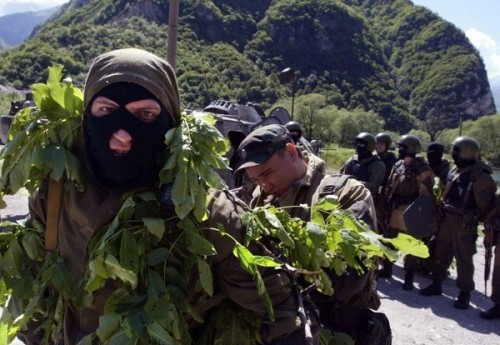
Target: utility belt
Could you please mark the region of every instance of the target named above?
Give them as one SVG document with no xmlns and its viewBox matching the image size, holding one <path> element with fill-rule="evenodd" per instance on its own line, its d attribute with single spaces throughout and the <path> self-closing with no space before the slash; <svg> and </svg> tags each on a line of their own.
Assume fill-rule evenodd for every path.
<svg viewBox="0 0 500 345">
<path fill-rule="evenodd" d="M 395 208 L 397 208 L 402 205 L 406 205 L 410 204 L 417 199 L 419 195 L 418 194 L 415 194 L 411 195 L 395 195 L 393 196 L 391 201 Z"/>
</svg>

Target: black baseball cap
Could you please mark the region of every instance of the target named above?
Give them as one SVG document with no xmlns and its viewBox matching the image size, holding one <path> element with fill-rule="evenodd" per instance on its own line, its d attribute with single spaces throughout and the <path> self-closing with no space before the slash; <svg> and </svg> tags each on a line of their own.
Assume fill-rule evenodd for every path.
<svg viewBox="0 0 500 345">
<path fill-rule="evenodd" d="M 259 165 L 264 163 L 273 156 L 275 152 L 285 147 L 287 143 L 293 143 L 290 133 L 285 126 L 274 124 L 261 127 L 251 132 L 241 143 L 238 149 L 238 153 L 241 159 L 235 172 L 240 172 L 246 168 Z"/>
</svg>

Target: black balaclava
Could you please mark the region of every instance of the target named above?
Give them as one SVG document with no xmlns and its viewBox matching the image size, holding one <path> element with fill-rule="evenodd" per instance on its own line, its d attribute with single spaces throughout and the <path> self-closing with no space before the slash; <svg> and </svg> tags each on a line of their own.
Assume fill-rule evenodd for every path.
<svg viewBox="0 0 500 345">
<path fill-rule="evenodd" d="M 415 157 L 415 155 L 408 152 L 408 150 L 407 146 L 399 144 L 398 145 L 398 158 L 401 160 L 407 157 Z"/>
<path fill-rule="evenodd" d="M 453 147 L 452 154 L 452 156 L 454 163 L 457 167 L 462 169 L 467 167 L 468 166 L 472 165 L 477 162 L 476 161 L 475 159 L 464 159 L 460 157 L 460 149 L 457 147 Z"/>
<path fill-rule="evenodd" d="M 133 116 L 125 107 L 128 103 L 145 99 L 152 99 L 159 101 L 152 93 L 137 84 L 123 82 L 119 82 L 107 86 L 96 94 L 85 111 L 85 129 L 84 134 L 86 150 L 91 170 L 100 183 L 109 189 L 120 191 L 141 187 L 150 186 L 156 181 L 160 167 L 156 157 L 165 149 L 164 141 L 166 132 L 173 126 L 171 117 L 160 102 L 161 108 L 161 113 L 153 122 L 149 123 L 144 122 Z M 132 145 L 130 151 L 122 156 L 115 156 L 110 148 L 109 144 L 112 134 L 120 129 L 127 131 L 132 138 Z M 97 96 L 105 96 L 118 104 L 119 108 L 104 116 L 98 117 L 91 114 L 91 105 Z"/>
<path fill-rule="evenodd" d="M 427 149 L 427 156 L 428 162 L 430 166 L 436 166 L 440 164 L 443 160 L 442 159 L 444 152 L 444 145 L 438 143 L 432 142 L 434 143 L 430 143 Z"/>
<path fill-rule="evenodd" d="M 300 139 L 302 135 L 302 133 L 298 131 L 291 131 L 290 134 L 294 143 L 296 144 L 300 142 Z"/>
<path fill-rule="evenodd" d="M 356 152 L 358 156 L 359 159 L 367 158 L 371 156 L 372 152 L 368 149 L 368 145 L 366 141 L 358 139 L 357 139 L 355 144 L 356 146 Z"/>
</svg>

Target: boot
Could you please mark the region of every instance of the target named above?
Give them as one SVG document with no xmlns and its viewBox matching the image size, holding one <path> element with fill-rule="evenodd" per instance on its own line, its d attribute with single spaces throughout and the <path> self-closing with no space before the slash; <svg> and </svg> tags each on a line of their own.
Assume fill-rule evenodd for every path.
<svg viewBox="0 0 500 345">
<path fill-rule="evenodd" d="M 471 295 L 469 291 L 463 291 L 461 290 L 457 299 L 454 303 L 454 307 L 458 309 L 464 310 L 468 308 L 469 308 L 470 299 L 470 295 Z"/>
<path fill-rule="evenodd" d="M 389 261 L 385 260 L 382 263 L 383 268 L 382 269 L 378 271 L 378 278 L 390 278 L 392 277 L 393 269 L 393 263 Z"/>
<path fill-rule="evenodd" d="M 434 296 L 441 295 L 442 293 L 442 289 L 441 282 L 436 281 L 432 281 L 434 282 L 425 288 L 420 290 L 419 293 L 420 295 L 425 296 Z"/>
<path fill-rule="evenodd" d="M 414 277 L 414 271 L 412 270 L 406 270 L 405 275 L 404 282 L 402 286 L 403 289 L 409 291 L 411 291 L 414 287 L 413 283 Z"/>
<path fill-rule="evenodd" d="M 500 304 L 495 304 L 493 307 L 485 311 L 483 311 L 480 313 L 480 317 L 484 319 L 491 320 L 496 319 L 500 319 Z"/>
</svg>

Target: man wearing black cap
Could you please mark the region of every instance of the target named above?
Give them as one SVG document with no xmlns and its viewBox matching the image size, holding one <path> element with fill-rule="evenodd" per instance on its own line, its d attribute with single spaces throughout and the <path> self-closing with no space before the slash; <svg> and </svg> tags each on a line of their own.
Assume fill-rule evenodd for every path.
<svg viewBox="0 0 500 345">
<path fill-rule="evenodd" d="M 342 208 L 351 210 L 373 228 L 375 227 L 376 219 L 372 196 L 368 189 L 355 179 L 345 175 L 325 175 L 325 164 L 321 159 L 313 155 L 304 156 L 296 147 L 287 129 L 280 125 L 269 125 L 257 129 L 248 135 L 240 145 L 238 150 L 241 160 L 237 172 L 245 171 L 249 178 L 256 182 L 258 186 L 250 206 L 259 206 L 270 204 L 283 207 L 292 217 L 298 217 L 305 221 L 310 221 L 310 210 L 300 207 L 289 207 L 303 204 L 312 205 L 321 197 L 329 194 L 336 195 Z M 320 310 L 320 321 L 328 328 L 337 332 L 344 332 L 356 339 L 360 330 L 359 324 L 362 311 L 367 308 L 377 309 L 381 304 L 377 295 L 373 270 L 361 275 L 351 271 L 342 276 L 331 274 L 335 292 L 333 297 L 315 293 L 313 298 Z M 344 279 L 352 279 L 345 289 L 340 288 Z"/>
</svg>

